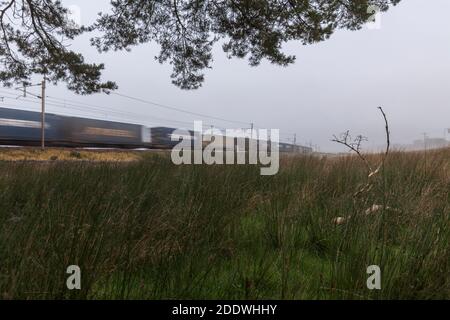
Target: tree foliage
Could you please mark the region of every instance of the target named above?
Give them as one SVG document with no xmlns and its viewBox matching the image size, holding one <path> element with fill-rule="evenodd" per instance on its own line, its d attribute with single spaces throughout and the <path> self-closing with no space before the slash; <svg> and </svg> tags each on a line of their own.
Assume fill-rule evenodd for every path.
<svg viewBox="0 0 450 320">
<path fill-rule="evenodd" d="M 173 65 L 172 79 L 174 84 L 184 89 L 196 89 L 204 82 L 204 70 L 211 67 L 213 45 L 220 41 L 228 57 L 248 58 L 250 65 L 256 66 L 264 59 L 278 65 L 285 66 L 294 62 L 296 57 L 285 54 L 282 50 L 283 44 L 289 41 L 299 41 L 305 45 L 326 40 L 337 29 L 359 29 L 373 14 L 374 7 L 383 12 L 401 0 L 171 0 L 111 0 L 111 10 L 101 14 L 96 22 L 87 28 L 74 28 L 66 18 L 67 10 L 59 1 L 43 0 L 0 0 L 0 17 L 2 37 L 0 43 L 0 56 L 3 68 L 0 72 L 0 81 L 7 83 L 29 80 L 31 74 L 45 74 L 54 81 L 62 80 L 67 82 L 70 89 L 80 93 L 96 92 L 103 88 L 115 88 L 113 82 L 101 83 L 100 78 L 103 65 L 87 64 L 81 55 L 67 49 L 65 43 L 85 31 L 100 31 L 90 42 L 102 52 L 110 50 L 130 50 L 133 46 L 153 41 L 160 45 L 161 51 L 156 58 L 160 63 L 169 62 Z"/>
<path fill-rule="evenodd" d="M 59 1 L 43 0 L 0 0 L 0 81 L 9 86 L 15 83 L 29 83 L 32 75 L 37 74 L 45 75 L 47 79 L 54 82 L 63 81 L 67 83 L 68 88 L 78 93 L 87 94 L 100 91 L 102 89 L 113 89 L 117 86 L 112 82 L 102 83 L 100 79 L 103 64 L 87 64 L 82 55 L 73 51 L 69 50 L 70 41 L 86 30 L 77 26 L 68 19 L 68 10 Z"/>
</svg>

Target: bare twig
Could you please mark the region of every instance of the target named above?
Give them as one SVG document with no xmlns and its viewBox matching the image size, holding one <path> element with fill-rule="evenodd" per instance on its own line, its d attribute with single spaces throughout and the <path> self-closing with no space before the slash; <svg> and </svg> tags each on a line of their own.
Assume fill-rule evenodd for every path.
<svg viewBox="0 0 450 320">
<path fill-rule="evenodd" d="M 351 138 L 349 131 L 344 132 L 346 133 L 341 134 L 341 138 L 338 138 L 335 134 L 333 137 L 335 138 L 331 141 L 344 145 L 356 153 L 365 164 L 370 172 L 372 172 L 373 171 L 371 166 L 369 162 L 362 153 L 362 142 L 368 140 L 360 134 L 352 143 Z"/>
<path fill-rule="evenodd" d="M 372 178 L 378 174 L 383 166 L 388 156 L 390 149 L 390 132 L 387 117 L 382 107 L 378 107 L 383 116 L 385 123 L 386 137 L 387 143 L 386 150 L 380 162 L 375 170 L 367 159 L 362 152 L 362 142 L 367 140 L 364 136 L 360 135 L 356 137 L 353 141 L 348 130 L 340 136 L 342 137 L 338 138 L 335 134 L 332 141 L 341 144 L 345 146 L 357 154 L 359 158 L 363 161 L 367 168 L 368 172 L 367 182 L 361 189 L 357 191 L 354 195 L 356 197 L 363 193 L 368 192 L 373 188 Z"/>
</svg>

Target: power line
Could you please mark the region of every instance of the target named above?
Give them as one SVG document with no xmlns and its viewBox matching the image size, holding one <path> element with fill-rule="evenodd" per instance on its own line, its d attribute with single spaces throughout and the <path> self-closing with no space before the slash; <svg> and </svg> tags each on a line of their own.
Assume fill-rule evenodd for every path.
<svg viewBox="0 0 450 320">
<path fill-rule="evenodd" d="M 0 103 L 0 105 L 7 107 L 16 108 L 19 110 L 32 111 L 36 112 L 36 109 L 29 107 L 25 107 L 21 105 L 9 103 Z M 161 123 L 153 122 L 148 121 L 147 123 L 146 121 L 146 125 L 161 126 Z M 70 114 L 64 114 L 64 116 L 75 117 L 80 117 L 80 115 L 72 113 L 68 113 Z M 48 103 L 45 105 L 49 105 Z M 54 114 L 53 111 L 52 113 Z"/>
<path fill-rule="evenodd" d="M 84 108 L 88 110 L 93 110 L 99 112 L 103 112 L 107 115 L 112 114 L 123 116 L 133 117 L 140 120 L 144 117 L 153 118 L 151 119 L 167 122 L 172 122 L 184 124 L 192 124 L 189 122 L 162 118 L 151 116 L 135 113 L 110 109 L 105 108 L 107 107 L 89 107 L 77 105 L 70 103 L 68 103 L 64 101 L 65 102 L 63 102 L 65 106 L 76 107 L 74 108 L 79 107 Z M 54 98 L 50 98 L 51 100 L 55 100 Z"/>
<path fill-rule="evenodd" d="M 193 112 L 186 110 L 145 100 L 127 95 L 115 92 L 108 92 L 113 94 L 140 102 L 175 111 L 197 116 L 201 116 L 201 117 L 213 119 L 221 121 L 233 123 L 238 123 L 242 124 L 249 125 L 249 123 L 240 121 L 227 119 L 219 117 L 210 116 L 205 114 Z M 50 96 L 45 97 L 54 100 L 58 100 L 62 102 L 66 105 L 70 105 L 74 106 L 73 102 L 79 106 L 80 104 L 91 108 L 99 108 L 104 109 L 100 111 L 104 111 L 105 107 L 100 106 L 86 103 L 74 100 L 66 99 L 59 98 Z M 124 114 L 130 114 L 130 112 L 125 112 L 114 110 L 114 112 L 120 112 Z M 29 94 L 40 99 L 41 97 L 37 95 L 27 92 Z M 186 122 L 181 121 L 169 120 L 175 122 L 182 123 L 186 124 Z M 210 127 L 213 123 L 208 123 L 203 127 Z M 216 125 L 215 125 L 216 128 L 225 129 L 221 127 Z M 138 115 L 138 117 L 142 117 L 144 115 Z M 16 88 L 16 90 L 20 90 L 20 88 Z M 67 103 L 67 101 L 71 102 L 73 103 Z"/>
<path fill-rule="evenodd" d="M 232 120 L 208 115 L 195 112 L 192 112 L 187 110 L 158 103 L 134 97 L 116 92 L 111 91 L 107 94 L 112 94 L 126 98 L 143 103 L 153 105 L 162 108 L 170 110 L 184 113 L 188 114 L 221 121 L 233 123 L 238 123 L 248 125 L 251 123 L 249 122 L 245 122 L 236 120 Z"/>
<path fill-rule="evenodd" d="M 159 124 L 154 121 L 161 121 L 168 123 L 176 123 L 191 126 L 192 124 L 191 122 L 169 119 L 162 118 L 141 114 L 123 111 L 116 110 L 105 107 L 101 107 L 97 105 L 94 105 L 82 103 L 72 104 L 74 103 L 67 103 L 67 101 L 74 101 L 70 100 L 47 96 L 51 102 L 47 102 L 47 105 L 65 109 L 74 110 L 91 113 L 102 113 L 106 116 L 114 115 L 119 118 L 125 116 L 129 118 L 139 119 L 141 122 L 143 118 L 148 118 L 152 120 L 151 124 Z M 19 97 L 21 102 L 23 101 L 36 104 L 41 102 Z M 12 93 L 0 91 L 10 96 L 4 97 L 10 99 L 19 100 L 14 97 Z M 32 93 L 28 92 L 28 94 L 35 97 L 40 99 L 40 96 Z M 205 128 L 210 126 L 204 125 Z M 21 107 L 16 105 L 15 105 L 15 107 Z"/>
<path fill-rule="evenodd" d="M 62 102 L 67 105 L 74 105 L 73 103 L 79 106 L 79 105 L 83 105 L 92 108 L 100 109 L 102 111 L 106 110 L 118 113 L 121 113 L 125 115 L 133 115 L 138 117 L 147 116 L 147 115 L 140 114 L 112 109 L 111 108 L 102 106 L 91 104 L 69 99 L 64 99 L 50 96 L 46 96 L 50 99 L 53 100 L 58 100 Z M 151 116 L 152 118 L 172 122 L 176 122 L 186 124 L 193 124 L 190 122 L 182 121 L 170 119 L 156 118 L 158 117 Z M 214 124 L 210 123 L 206 123 L 203 127 L 209 127 Z M 219 126 L 215 125 L 213 126 L 220 129 L 225 129 Z M 68 100 L 69 102 L 68 104 L 67 102 Z"/>
<path fill-rule="evenodd" d="M 101 113 L 107 116 L 114 116 L 118 118 L 126 117 L 134 119 L 138 119 L 142 123 L 142 118 L 146 118 L 146 123 L 150 122 L 147 119 L 152 119 L 151 124 L 157 124 L 152 121 L 158 121 L 168 123 L 175 123 L 192 126 L 191 122 L 162 118 L 127 111 L 122 111 L 108 107 L 83 102 L 69 99 L 55 97 L 46 95 L 47 101 L 47 105 L 65 109 L 74 110 L 95 114 Z M 250 125 L 253 129 L 258 128 L 253 123 L 249 123 L 237 120 L 232 120 L 224 118 L 212 116 L 162 104 L 151 101 L 116 92 L 108 92 L 108 94 L 112 94 L 139 102 L 170 110 L 192 115 L 216 120 L 226 122 Z M 39 102 L 30 100 L 15 96 L 16 97 L 4 97 L 6 98 L 19 100 L 34 103 L 41 103 Z M 210 123 L 206 123 L 202 127 L 209 128 L 212 126 L 217 129 L 226 130 L 225 128 Z M 295 133 L 280 132 L 280 136 L 296 136 Z M 27 94 L 36 98 L 41 99 L 41 96 L 27 91 Z M 14 95 L 13 93 L 7 92 L 8 95 Z M 21 88 L 16 88 L 16 90 L 24 90 Z M 284 139 L 289 141 L 292 139 Z M 297 141 L 295 137 L 293 141 Z M 118 121 L 123 121 L 122 119 Z"/>
</svg>

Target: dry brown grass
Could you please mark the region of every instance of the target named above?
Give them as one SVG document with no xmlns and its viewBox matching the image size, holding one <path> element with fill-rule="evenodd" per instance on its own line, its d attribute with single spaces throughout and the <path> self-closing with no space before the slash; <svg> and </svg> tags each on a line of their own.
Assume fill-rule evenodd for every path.
<svg viewBox="0 0 450 320">
<path fill-rule="evenodd" d="M 53 148 L 49 148 L 42 152 L 39 148 L 0 148 L 0 161 L 80 161 L 103 162 L 132 162 L 141 160 L 143 152 L 133 151 L 111 150 L 91 150 L 75 149 Z"/>
</svg>

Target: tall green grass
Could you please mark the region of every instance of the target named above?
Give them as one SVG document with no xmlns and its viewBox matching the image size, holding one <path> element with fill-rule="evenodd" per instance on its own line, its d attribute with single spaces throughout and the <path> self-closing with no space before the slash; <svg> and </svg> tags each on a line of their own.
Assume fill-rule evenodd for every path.
<svg viewBox="0 0 450 320">
<path fill-rule="evenodd" d="M 164 156 L 150 156 L 141 162 L 125 164 L 53 163 L 40 164 L 20 163 L 0 163 L 0 297 L 4 299 L 342 299 L 437 299 L 450 297 L 449 277 L 450 149 L 428 154 L 426 164 L 421 153 L 392 153 L 372 192 L 356 199 L 352 196 L 366 178 L 364 166 L 354 157 L 326 159 L 303 157 L 283 159 L 280 173 L 274 177 L 260 176 L 259 168 L 251 166 L 175 166 Z M 66 268 L 70 265 L 79 265 L 82 271 L 81 280 L 82 289 L 70 291 L 66 286 Z M 382 290 L 367 290 L 368 265 L 380 265 Z M 364 212 L 374 204 L 391 207 L 368 216 Z M 333 218 L 353 216 L 340 226 L 333 223 Z"/>
</svg>

